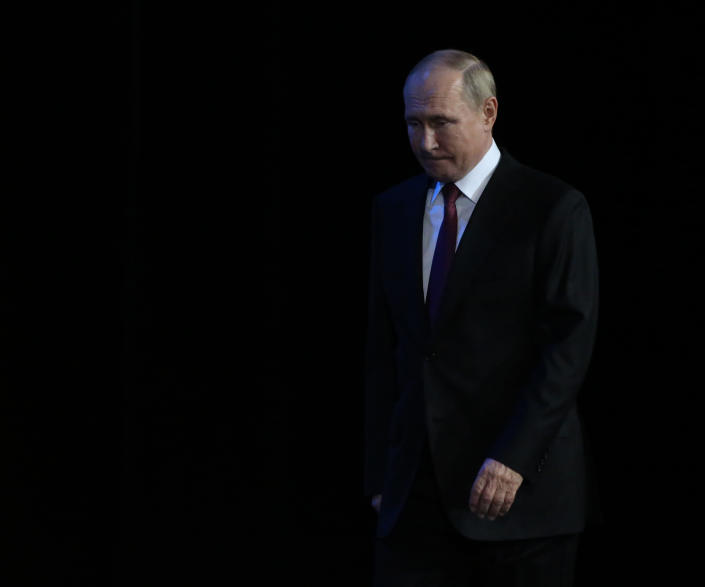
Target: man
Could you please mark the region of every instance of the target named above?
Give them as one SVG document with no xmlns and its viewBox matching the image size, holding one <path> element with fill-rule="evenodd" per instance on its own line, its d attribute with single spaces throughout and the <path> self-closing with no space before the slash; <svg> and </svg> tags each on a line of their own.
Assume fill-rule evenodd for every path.
<svg viewBox="0 0 705 587">
<path fill-rule="evenodd" d="M 468 53 L 448 49 L 430 54 L 412 69 L 404 86 L 405 115 L 411 148 L 425 172 L 377 196 L 373 208 L 368 340 L 366 350 L 366 489 L 378 514 L 376 565 L 376 585 L 387 587 L 398 585 L 571 585 L 578 537 L 585 525 L 588 509 L 587 480 L 582 433 L 575 403 L 589 364 L 596 329 L 598 286 L 596 254 L 590 212 L 583 196 L 564 182 L 522 165 L 496 146 L 491 133 L 499 111 L 493 77 L 486 65 Z"/>
</svg>

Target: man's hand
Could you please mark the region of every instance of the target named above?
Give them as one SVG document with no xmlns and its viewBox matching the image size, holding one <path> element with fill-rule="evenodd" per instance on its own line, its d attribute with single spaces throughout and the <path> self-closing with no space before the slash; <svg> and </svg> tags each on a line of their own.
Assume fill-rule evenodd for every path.
<svg viewBox="0 0 705 587">
<path fill-rule="evenodd" d="M 503 516 L 508 512 L 514 501 L 517 491 L 523 480 L 523 476 L 494 459 L 488 458 L 484 462 L 472 486 L 469 501 L 469 509 L 481 519 L 486 517 L 490 520 L 494 520 L 498 515 Z"/>
<path fill-rule="evenodd" d="M 382 496 L 381 494 L 377 494 L 372 497 L 371 504 L 373 508 L 379 515 L 380 508 L 381 506 Z"/>
</svg>

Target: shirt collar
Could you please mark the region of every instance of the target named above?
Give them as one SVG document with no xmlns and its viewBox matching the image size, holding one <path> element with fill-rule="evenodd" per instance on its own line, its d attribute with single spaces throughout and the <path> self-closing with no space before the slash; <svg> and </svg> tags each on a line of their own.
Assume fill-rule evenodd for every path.
<svg viewBox="0 0 705 587">
<path fill-rule="evenodd" d="M 455 183 L 457 187 L 461 190 L 462 194 L 470 199 L 476 204 L 482 192 L 480 188 L 484 186 L 488 178 L 492 173 L 499 162 L 501 154 L 493 138 L 489 149 L 475 167 L 474 167 L 462 178 Z M 436 197 L 440 192 L 445 184 L 436 180 L 434 190 L 431 197 L 431 203 L 433 203 Z"/>
</svg>

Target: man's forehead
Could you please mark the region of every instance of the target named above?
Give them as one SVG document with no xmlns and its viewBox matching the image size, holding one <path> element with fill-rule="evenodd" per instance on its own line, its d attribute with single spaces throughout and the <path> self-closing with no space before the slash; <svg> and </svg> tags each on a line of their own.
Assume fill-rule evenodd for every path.
<svg viewBox="0 0 705 587">
<path fill-rule="evenodd" d="M 404 89 L 404 95 L 405 101 L 410 102 L 426 103 L 434 101 L 446 101 L 455 99 L 461 96 L 462 90 L 461 80 L 457 72 L 452 72 L 456 75 L 447 75 L 443 73 L 439 74 L 431 72 L 429 76 L 423 78 L 420 76 L 413 76 Z"/>
<path fill-rule="evenodd" d="M 456 100 L 449 97 L 441 95 L 419 96 L 411 94 L 405 98 L 405 113 L 424 113 L 425 115 L 432 116 L 435 114 L 441 115 L 455 109 L 457 105 Z"/>
<path fill-rule="evenodd" d="M 422 114 L 426 116 L 445 115 L 456 111 L 463 106 L 464 102 L 460 91 L 456 88 L 430 87 L 424 90 L 420 89 L 416 89 L 412 87 L 404 94 L 405 112 L 407 115 L 412 114 Z"/>
<path fill-rule="evenodd" d="M 462 80 L 462 71 L 452 69 L 445 67 L 431 67 L 416 72 L 409 77 L 407 86 L 411 88 L 426 88 L 430 89 L 442 87 L 448 88 L 460 85 Z"/>
</svg>

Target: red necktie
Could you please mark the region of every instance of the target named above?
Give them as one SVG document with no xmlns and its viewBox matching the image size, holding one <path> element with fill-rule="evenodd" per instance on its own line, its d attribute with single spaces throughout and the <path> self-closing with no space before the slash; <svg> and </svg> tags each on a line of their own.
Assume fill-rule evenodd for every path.
<svg viewBox="0 0 705 587">
<path fill-rule="evenodd" d="M 462 194 L 455 184 L 449 183 L 443 187 L 442 192 L 444 200 L 444 217 L 439 231 L 431 267 L 426 300 L 430 321 L 434 323 L 438 313 L 443 290 L 455 251 L 457 236 L 457 219 L 456 200 Z"/>
</svg>

